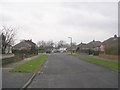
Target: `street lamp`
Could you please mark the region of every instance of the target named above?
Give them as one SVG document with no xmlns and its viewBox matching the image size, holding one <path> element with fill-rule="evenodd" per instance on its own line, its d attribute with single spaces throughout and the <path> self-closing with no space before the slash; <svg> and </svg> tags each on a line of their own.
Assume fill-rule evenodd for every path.
<svg viewBox="0 0 120 90">
<path fill-rule="evenodd" d="M 72 54 L 72 37 L 67 37 L 70 38 L 71 44 L 71 56 Z"/>
</svg>

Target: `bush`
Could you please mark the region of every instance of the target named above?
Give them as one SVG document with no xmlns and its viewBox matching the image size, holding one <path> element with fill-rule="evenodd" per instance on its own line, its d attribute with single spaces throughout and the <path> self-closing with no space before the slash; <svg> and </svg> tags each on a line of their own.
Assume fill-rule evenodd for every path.
<svg viewBox="0 0 120 90">
<path fill-rule="evenodd" d="M 100 53 L 100 51 L 94 51 L 94 54 L 92 55 L 98 56 Z"/>
<path fill-rule="evenodd" d="M 94 53 L 94 50 L 88 49 L 88 54 L 90 55 Z"/>
</svg>

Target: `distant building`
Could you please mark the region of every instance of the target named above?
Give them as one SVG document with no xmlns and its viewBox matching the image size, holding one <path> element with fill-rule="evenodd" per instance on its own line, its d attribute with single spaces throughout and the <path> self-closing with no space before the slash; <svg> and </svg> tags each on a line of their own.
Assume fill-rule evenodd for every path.
<svg viewBox="0 0 120 90">
<path fill-rule="evenodd" d="M 87 43 L 82 43 L 81 41 L 81 43 L 77 45 L 77 51 L 80 52 L 87 52 L 88 50 L 99 51 L 100 50 L 101 42 L 100 41 L 96 41 L 94 40 L 90 42 L 86 44 Z"/>
<path fill-rule="evenodd" d="M 73 53 L 76 52 L 77 48 L 77 45 L 72 45 L 72 47 L 68 47 L 67 50 L 68 51 L 72 51 Z"/>
<path fill-rule="evenodd" d="M 60 50 L 58 51 L 62 52 L 66 52 L 67 48 L 66 47 L 62 47 L 58 49 Z"/>
</svg>

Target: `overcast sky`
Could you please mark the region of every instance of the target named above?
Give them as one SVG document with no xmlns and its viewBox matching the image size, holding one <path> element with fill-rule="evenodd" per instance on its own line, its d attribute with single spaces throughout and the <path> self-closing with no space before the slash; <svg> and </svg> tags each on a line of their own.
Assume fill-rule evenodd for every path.
<svg viewBox="0 0 120 90">
<path fill-rule="evenodd" d="M 67 37 L 72 37 L 74 42 L 78 43 L 83 42 L 87 43 L 93 40 L 93 39 L 103 41 L 109 38 L 115 34 L 118 34 L 118 3 L 116 2 L 70 2 L 68 1 L 66 2 L 62 0 L 58 2 L 33 2 L 36 0 L 32 0 L 25 2 L 17 2 L 13 0 L 12 2 L 11 2 L 7 0 L 5 2 L 1 1 L 0 9 L 1 8 L 3 9 L 1 10 L 0 11 L 0 18 L 2 21 L 1 23 L 0 21 L 0 25 L 10 26 L 11 25 L 17 28 L 17 33 L 16 38 L 18 43 L 21 39 L 31 39 L 35 42 L 42 40 L 47 41 L 52 40 L 56 42 L 60 40 L 65 40 L 67 43 L 71 40 Z"/>
</svg>

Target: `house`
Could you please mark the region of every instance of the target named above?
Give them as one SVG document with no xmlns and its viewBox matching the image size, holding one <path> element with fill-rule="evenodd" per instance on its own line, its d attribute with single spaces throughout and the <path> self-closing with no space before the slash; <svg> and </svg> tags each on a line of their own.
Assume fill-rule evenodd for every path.
<svg viewBox="0 0 120 90">
<path fill-rule="evenodd" d="M 117 35 L 114 35 L 114 37 L 112 37 L 102 42 L 104 46 L 105 53 L 108 54 L 116 55 L 119 54 L 120 48 L 118 48 L 120 45 L 120 37 L 117 37 Z"/>
<path fill-rule="evenodd" d="M 26 53 L 29 54 L 27 53 L 32 54 L 37 54 L 38 53 L 37 46 L 34 42 L 31 41 L 33 40 L 22 40 L 21 42 L 17 44 L 13 47 L 13 51 L 16 53 Z"/>
<path fill-rule="evenodd" d="M 87 48 L 95 51 L 99 51 L 100 50 L 101 42 L 100 41 L 96 41 L 94 40 L 92 41 L 87 44 Z"/>
<path fill-rule="evenodd" d="M 103 52 L 105 51 L 105 46 L 101 43 L 100 47 L 100 51 Z"/>
<path fill-rule="evenodd" d="M 85 51 L 87 48 L 88 50 L 87 45 L 86 43 L 82 43 L 81 41 L 81 43 L 77 45 L 77 47 L 76 51 L 79 52 L 85 52 Z"/>
<path fill-rule="evenodd" d="M 82 43 L 81 41 L 81 43 L 77 45 L 77 47 L 76 51 L 81 53 L 85 53 L 97 55 L 100 53 L 98 52 L 102 49 L 100 48 L 101 46 L 101 42 L 100 41 L 96 41 L 94 40 L 90 42 L 86 44 L 87 43 Z"/>
<path fill-rule="evenodd" d="M 112 37 L 104 41 L 103 42 L 103 43 L 105 46 L 111 44 L 118 43 L 119 36 L 118 38 L 115 34 L 114 37 Z"/>
</svg>

